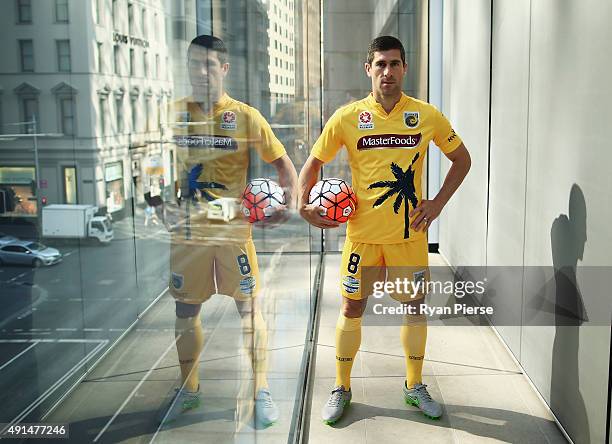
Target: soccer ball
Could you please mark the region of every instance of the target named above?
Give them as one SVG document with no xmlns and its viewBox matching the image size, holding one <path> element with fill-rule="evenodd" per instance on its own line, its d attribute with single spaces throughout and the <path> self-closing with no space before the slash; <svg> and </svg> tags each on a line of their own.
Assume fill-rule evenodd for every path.
<svg viewBox="0 0 612 444">
<path fill-rule="evenodd" d="M 330 220 L 342 223 L 346 222 L 355 212 L 357 202 L 356 197 L 350 185 L 343 180 L 338 178 L 330 178 L 319 181 L 314 185 L 309 194 L 309 203 L 317 205 L 324 208 L 325 212 L 320 215 Z"/>
<path fill-rule="evenodd" d="M 248 220 L 251 223 L 257 222 L 271 216 L 277 208 L 285 204 L 284 191 L 277 183 L 269 179 L 261 178 L 250 180 L 247 185 L 242 196 L 241 210 L 243 214 Z"/>
</svg>

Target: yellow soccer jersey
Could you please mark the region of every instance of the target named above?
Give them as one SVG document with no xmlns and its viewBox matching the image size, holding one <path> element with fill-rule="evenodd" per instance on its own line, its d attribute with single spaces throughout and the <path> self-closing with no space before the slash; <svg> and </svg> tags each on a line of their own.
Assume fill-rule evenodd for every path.
<svg viewBox="0 0 612 444">
<path fill-rule="evenodd" d="M 459 147 L 462 143 L 443 114 L 432 105 L 403 94 L 400 100 L 388 115 L 371 93 L 368 97 L 339 108 L 329 120 L 312 150 L 312 155 L 323 162 L 330 162 L 343 145 L 347 148 L 352 175 L 352 185 L 358 201 L 357 212 L 348 220 L 347 237 L 354 242 L 385 244 L 417 240 L 425 237 L 425 231 L 416 232 L 409 227 L 411 220 L 408 215 L 422 198 L 421 181 L 424 162 L 429 142 L 433 141 L 446 154 Z"/>
<path fill-rule="evenodd" d="M 179 178 L 184 184 L 191 182 L 191 188 L 197 188 L 198 203 L 191 206 L 190 219 L 191 238 L 195 241 L 223 241 L 241 242 L 250 237 L 250 225 L 240 215 L 229 222 L 209 220 L 207 216 L 207 202 L 223 197 L 240 198 L 246 185 L 249 162 L 249 149 L 254 148 L 262 159 L 269 163 L 281 157 L 286 152 L 282 144 L 275 136 L 270 126 L 257 110 L 224 94 L 210 113 L 205 113 L 191 97 L 185 98 L 174 103 L 170 112 L 171 126 L 174 141 L 177 148 L 177 165 Z"/>
</svg>

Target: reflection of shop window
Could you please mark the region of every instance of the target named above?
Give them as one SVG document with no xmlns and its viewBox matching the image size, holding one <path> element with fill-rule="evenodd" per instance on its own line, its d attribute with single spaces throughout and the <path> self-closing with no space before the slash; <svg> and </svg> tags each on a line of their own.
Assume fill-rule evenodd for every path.
<svg viewBox="0 0 612 444">
<path fill-rule="evenodd" d="M 9 192 L 14 199 L 14 208 L 9 212 L 4 212 L 4 216 L 37 216 L 37 209 L 35 191 L 35 169 L 31 167 L 0 167 L 0 189 L 7 190 L 4 192 Z"/>
<path fill-rule="evenodd" d="M 69 204 L 77 204 L 77 184 L 76 167 L 72 166 L 63 167 L 63 173 L 64 195 L 64 203 Z"/>
<path fill-rule="evenodd" d="M 118 211 L 124 208 L 125 204 L 123 177 L 123 167 L 121 161 L 105 165 L 105 177 L 106 201 L 107 211 L 111 213 Z"/>
</svg>

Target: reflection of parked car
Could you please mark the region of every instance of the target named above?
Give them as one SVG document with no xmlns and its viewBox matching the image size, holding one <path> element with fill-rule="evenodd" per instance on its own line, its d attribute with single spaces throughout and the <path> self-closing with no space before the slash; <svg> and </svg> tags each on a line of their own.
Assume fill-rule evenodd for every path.
<svg viewBox="0 0 612 444">
<path fill-rule="evenodd" d="M 18 238 L 15 237 L 4 233 L 0 232 L 0 246 L 17 241 L 18 241 Z"/>
<path fill-rule="evenodd" d="M 40 243 L 31 241 L 17 241 L 0 247 L 0 264 L 12 264 L 31 265 L 36 267 L 44 265 L 52 265 L 62 260 L 62 255 L 57 249 L 48 247 Z"/>
</svg>

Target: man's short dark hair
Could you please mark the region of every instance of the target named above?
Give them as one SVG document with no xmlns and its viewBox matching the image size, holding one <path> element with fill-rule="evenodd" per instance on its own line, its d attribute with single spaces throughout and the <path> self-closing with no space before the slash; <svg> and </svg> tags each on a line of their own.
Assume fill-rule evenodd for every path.
<svg viewBox="0 0 612 444">
<path fill-rule="evenodd" d="M 380 36 L 372 40 L 368 48 L 367 63 L 371 65 L 374 58 L 374 52 L 380 52 L 394 49 L 398 49 L 400 52 L 402 62 L 405 66 L 406 63 L 405 58 L 405 51 L 403 46 L 400 40 L 392 36 Z"/>
<path fill-rule="evenodd" d="M 217 52 L 218 58 L 221 64 L 226 63 L 227 59 L 227 48 L 224 43 L 220 38 L 210 35 L 199 35 L 193 39 L 190 43 L 188 50 L 188 55 L 190 49 L 195 46 L 196 46 Z"/>
</svg>

